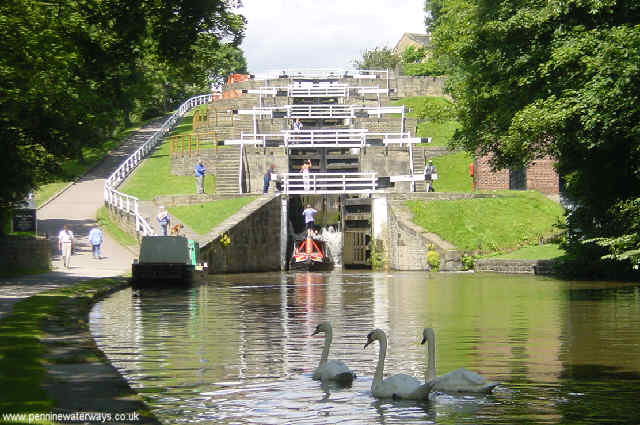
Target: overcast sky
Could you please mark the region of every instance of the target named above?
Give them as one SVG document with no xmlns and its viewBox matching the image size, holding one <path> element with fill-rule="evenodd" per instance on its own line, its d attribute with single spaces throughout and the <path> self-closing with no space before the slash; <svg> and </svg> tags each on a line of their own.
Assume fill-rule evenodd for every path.
<svg viewBox="0 0 640 425">
<path fill-rule="evenodd" d="M 385 45 L 393 48 L 404 32 L 424 33 L 424 0 L 242 0 L 244 6 L 237 11 L 247 18 L 246 35 L 241 47 L 244 51 L 250 73 L 280 70 L 284 68 L 351 68 L 353 60 L 361 57 L 363 50 Z"/>
</svg>

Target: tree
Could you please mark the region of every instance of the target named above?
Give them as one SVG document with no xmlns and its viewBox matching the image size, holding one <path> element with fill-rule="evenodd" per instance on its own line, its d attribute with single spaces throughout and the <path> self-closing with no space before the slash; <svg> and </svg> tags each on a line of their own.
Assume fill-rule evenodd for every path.
<svg viewBox="0 0 640 425">
<path fill-rule="evenodd" d="M 377 47 L 371 50 L 365 50 L 362 54 L 362 58 L 354 60 L 353 65 L 359 69 L 393 69 L 400 63 L 401 59 L 390 47 Z"/>
<path fill-rule="evenodd" d="M 426 14 L 425 19 L 425 25 L 428 31 L 433 31 L 437 24 L 438 19 L 442 13 L 443 4 L 443 0 L 425 0 L 425 10 Z"/>
<path fill-rule="evenodd" d="M 454 144 L 474 153 L 492 153 L 495 168 L 520 167 L 545 155 L 557 157 L 557 166 L 566 183 L 566 191 L 574 206 L 568 216 L 569 231 L 576 243 L 571 246 L 575 254 L 608 254 L 593 248 L 592 242 L 597 241 L 605 248 L 617 247 L 608 253 L 632 266 L 637 264 L 640 245 L 637 228 L 632 221 L 638 214 L 640 187 L 640 68 L 637 59 L 640 54 L 640 3 L 625 0 L 587 1 L 532 0 L 516 2 L 494 2 L 486 0 L 449 0 L 443 5 L 433 36 L 438 54 L 446 65 L 451 93 L 456 101 L 461 128 L 455 135 Z"/>
<path fill-rule="evenodd" d="M 443 75 L 444 71 L 437 61 L 431 53 L 430 49 L 423 47 L 408 46 L 401 54 L 401 61 L 403 73 L 404 75 L 415 76 L 436 76 Z"/>
<path fill-rule="evenodd" d="M 6 208 L 37 186 L 61 175 L 60 163 L 69 158 L 82 157 L 82 147 L 100 144 L 116 127 L 128 121 L 130 115 L 152 99 L 166 95 L 168 78 L 179 76 L 180 91 L 205 87 L 217 73 L 235 67 L 242 67 L 242 55 L 237 48 L 243 36 L 245 20 L 230 9 L 239 2 L 220 0 L 191 1 L 187 0 L 75 0 L 63 1 L 7 0 L 0 3 L 0 49 L 3 53 L 0 57 L 0 137 L 3 141 L 0 151 L 0 208 Z M 207 47 L 215 50 L 206 53 L 216 61 L 203 59 L 203 48 L 196 45 L 202 39 L 209 39 Z"/>
</svg>

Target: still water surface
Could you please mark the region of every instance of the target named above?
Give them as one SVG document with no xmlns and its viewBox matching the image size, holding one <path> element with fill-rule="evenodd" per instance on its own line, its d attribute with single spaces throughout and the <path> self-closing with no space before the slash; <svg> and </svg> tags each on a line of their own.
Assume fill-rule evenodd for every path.
<svg viewBox="0 0 640 425">
<path fill-rule="evenodd" d="M 417 424 L 421 423 L 476 424 L 582 423 L 640 424 L 640 285 L 593 282 L 568 282 L 539 277 L 484 274 L 366 273 L 335 272 L 331 273 L 283 273 L 210 276 L 208 284 L 187 289 L 123 290 L 96 305 L 91 313 L 91 329 L 100 347 L 164 423 L 235 424 Z M 397 402 L 374 399 L 369 391 L 378 356 L 378 343 L 363 349 L 368 331 L 378 327 L 386 331 L 390 340 L 384 374 L 407 373 L 423 380 L 426 363 L 426 347 L 419 344 L 423 326 L 435 328 L 438 375 L 463 366 L 501 383 L 491 396 L 468 396 L 435 394 L 429 402 Z M 351 388 L 323 387 L 310 377 L 321 356 L 323 336 L 310 336 L 318 322 L 331 320 L 334 334 L 330 358 L 343 360 L 359 375 Z"/>
</svg>

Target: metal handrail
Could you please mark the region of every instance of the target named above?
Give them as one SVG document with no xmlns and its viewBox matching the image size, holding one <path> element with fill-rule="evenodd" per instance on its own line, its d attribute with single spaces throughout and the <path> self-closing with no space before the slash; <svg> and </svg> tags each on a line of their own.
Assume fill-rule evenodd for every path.
<svg viewBox="0 0 640 425">
<path fill-rule="evenodd" d="M 284 173 L 277 175 L 283 179 L 283 187 L 284 193 L 290 194 L 337 193 L 371 193 L 376 191 L 376 173 L 371 172 L 369 173 Z"/>
<path fill-rule="evenodd" d="M 105 181 L 104 192 L 105 203 L 113 206 L 122 212 L 126 214 L 134 215 L 136 221 L 135 228 L 137 232 L 141 232 L 145 236 L 154 234 L 153 228 L 139 212 L 138 198 L 115 190 L 133 171 L 147 155 L 172 129 L 185 114 L 194 107 L 212 102 L 212 94 L 206 94 L 193 97 L 189 99 L 179 106 L 177 110 L 161 125 L 160 129 L 148 138 L 146 142 L 127 158 L 120 165 Z"/>
</svg>

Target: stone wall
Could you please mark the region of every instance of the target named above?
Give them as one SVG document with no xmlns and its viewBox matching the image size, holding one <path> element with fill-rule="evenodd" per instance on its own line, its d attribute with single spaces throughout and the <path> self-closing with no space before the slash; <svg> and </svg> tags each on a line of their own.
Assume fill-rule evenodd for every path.
<svg viewBox="0 0 640 425">
<path fill-rule="evenodd" d="M 193 153 L 191 156 L 187 155 L 174 154 L 171 158 L 170 165 L 170 169 L 171 175 L 182 176 L 194 176 L 194 169 L 198 159 L 201 159 L 206 169 L 206 174 L 211 175 L 215 175 L 216 171 L 216 167 L 217 153 L 216 149 L 203 149 L 198 153 Z"/>
<path fill-rule="evenodd" d="M 414 96 L 444 96 L 444 87 L 445 77 L 431 77 L 395 76 L 390 81 L 390 87 L 396 90 L 391 96 L 400 98 Z"/>
<path fill-rule="evenodd" d="M 390 238 L 387 257 L 393 270 L 428 270 L 429 266 L 427 262 L 426 254 L 429 246 L 433 247 L 440 257 L 440 271 L 455 271 L 462 270 L 461 255 L 452 244 L 443 240 L 435 234 L 426 231 L 412 222 L 412 215 L 403 202 L 393 202 L 389 202 L 388 218 Z"/>
<path fill-rule="evenodd" d="M 243 212 L 236 214 L 229 220 L 216 228 L 212 234 L 207 235 L 212 241 L 201 247 L 201 257 L 207 261 L 210 273 L 260 272 L 279 271 L 281 266 L 280 259 L 281 235 L 281 207 L 280 196 L 265 200 L 261 206 L 248 208 Z M 231 242 L 228 246 L 223 246 L 219 238 L 224 234 L 228 235 Z"/>
<path fill-rule="evenodd" d="M 246 191 L 250 193 L 258 193 L 262 192 L 264 175 L 271 164 L 275 165 L 275 169 L 276 173 L 288 173 L 288 157 L 285 152 L 284 148 L 261 148 L 247 147 L 245 151 L 244 162 L 244 175 Z M 269 190 L 274 190 L 273 182 Z"/>
<path fill-rule="evenodd" d="M 501 273 L 524 274 L 529 274 L 548 275 L 553 274 L 555 261 L 551 260 L 512 260 L 490 259 L 483 259 L 475 262 L 474 269 L 477 272 L 494 272 Z"/>
<path fill-rule="evenodd" d="M 0 272 L 11 273 L 29 271 L 48 270 L 50 267 L 50 263 L 52 251 L 54 245 L 47 239 L 41 238 L 15 237 L 5 237 L 0 240 Z"/>
<path fill-rule="evenodd" d="M 105 204 L 110 217 L 112 221 L 126 233 L 131 235 L 139 240 L 140 236 L 136 230 L 136 223 L 135 216 L 124 212 L 114 207 L 113 205 Z"/>
</svg>

